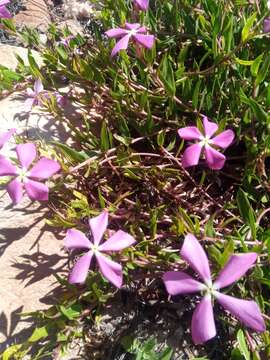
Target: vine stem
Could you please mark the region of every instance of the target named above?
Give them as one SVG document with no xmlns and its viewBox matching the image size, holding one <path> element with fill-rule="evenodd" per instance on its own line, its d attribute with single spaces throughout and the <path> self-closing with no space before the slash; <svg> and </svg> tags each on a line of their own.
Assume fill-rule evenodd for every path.
<svg viewBox="0 0 270 360">
<path fill-rule="evenodd" d="M 214 199 L 199 185 L 196 182 L 192 177 L 182 165 L 180 161 L 176 158 L 169 152 L 163 147 L 161 148 L 162 152 L 167 155 L 167 157 L 173 161 L 177 164 L 184 174 L 191 182 L 196 188 L 198 188 L 201 193 L 205 196 L 213 203 L 222 211 L 226 212 L 229 215 L 235 218 L 237 217 L 232 213 L 232 212 L 227 209 L 224 209 L 224 205 L 221 204 Z M 237 219 L 241 222 L 243 221 L 239 218 Z"/>
</svg>

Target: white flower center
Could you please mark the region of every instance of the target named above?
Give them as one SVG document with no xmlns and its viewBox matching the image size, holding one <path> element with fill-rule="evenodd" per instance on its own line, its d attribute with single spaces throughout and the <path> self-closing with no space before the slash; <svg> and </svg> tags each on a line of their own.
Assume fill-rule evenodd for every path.
<svg viewBox="0 0 270 360">
<path fill-rule="evenodd" d="M 211 282 L 207 283 L 205 283 L 205 289 L 203 290 L 206 296 L 207 295 L 208 295 L 212 297 L 215 297 L 216 290 L 216 286 Z"/>
<path fill-rule="evenodd" d="M 137 32 L 137 30 L 136 29 L 132 29 L 129 31 L 129 35 L 132 36 L 136 34 Z"/>
<path fill-rule="evenodd" d="M 91 249 L 93 252 L 94 253 L 98 252 L 99 250 L 99 246 L 94 244 L 91 244 Z"/>
<path fill-rule="evenodd" d="M 209 136 L 205 136 L 205 138 L 204 136 L 200 142 L 201 145 L 203 146 L 207 146 L 211 144 L 212 142 L 212 141 Z"/>
<path fill-rule="evenodd" d="M 17 177 L 19 181 L 24 182 L 25 182 L 28 176 L 28 172 L 27 169 L 21 168 L 23 169 L 17 169 L 17 171 L 18 177 Z"/>
</svg>

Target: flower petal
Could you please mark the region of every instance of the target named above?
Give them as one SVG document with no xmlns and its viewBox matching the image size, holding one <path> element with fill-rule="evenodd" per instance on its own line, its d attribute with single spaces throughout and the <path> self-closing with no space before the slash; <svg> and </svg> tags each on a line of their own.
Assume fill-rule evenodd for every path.
<svg viewBox="0 0 270 360">
<path fill-rule="evenodd" d="M 69 229 L 64 240 L 64 244 L 65 246 L 68 250 L 79 249 L 88 249 L 88 251 L 91 247 L 91 244 L 87 237 L 80 231 L 75 229 Z"/>
<path fill-rule="evenodd" d="M 110 37 L 116 38 L 124 36 L 129 33 L 128 32 L 126 29 L 118 28 L 113 28 L 115 29 L 111 29 L 105 32 L 105 34 L 109 37 Z"/>
<path fill-rule="evenodd" d="M 126 22 L 125 25 L 126 29 L 131 30 L 137 30 L 142 26 L 138 23 L 130 23 Z"/>
<path fill-rule="evenodd" d="M 149 5 L 149 0 L 135 0 L 135 4 L 137 5 L 140 10 L 145 11 L 148 9 Z"/>
<path fill-rule="evenodd" d="M 203 145 L 199 144 L 201 143 L 197 143 L 190 146 L 188 146 L 184 152 L 182 159 L 182 164 L 184 168 L 197 165 L 198 164 L 202 149 Z"/>
<path fill-rule="evenodd" d="M 99 265 L 102 275 L 106 278 L 113 284 L 117 287 L 120 288 L 122 285 L 123 276 L 122 271 L 122 266 L 119 264 L 113 261 L 101 254 L 101 253 L 98 252 L 94 255 L 96 255 L 97 261 Z"/>
<path fill-rule="evenodd" d="M 257 258 L 257 254 L 255 253 L 244 253 L 246 254 L 242 254 L 232 255 L 229 259 L 229 260 L 218 276 L 218 277 L 214 283 L 214 287 L 217 289 L 223 288 L 233 283 L 237 280 L 241 278 L 250 268 L 253 265 Z"/>
<path fill-rule="evenodd" d="M 29 110 L 30 112 L 32 108 L 37 102 L 35 98 L 29 98 L 27 99 L 26 99 L 24 103 L 24 107 L 25 111 L 29 112 Z"/>
<path fill-rule="evenodd" d="M 187 294 L 192 293 L 199 292 L 205 288 L 205 285 L 197 281 L 187 274 L 183 272 L 179 271 L 167 271 L 163 276 L 163 281 L 165 285 L 167 291 L 170 295 Z"/>
<path fill-rule="evenodd" d="M 263 33 L 269 33 L 270 31 L 270 18 L 265 18 L 263 22 Z"/>
<path fill-rule="evenodd" d="M 31 88 L 27 88 L 26 91 L 27 96 L 30 97 L 35 97 L 35 93 Z"/>
<path fill-rule="evenodd" d="M 12 18 L 12 16 L 10 12 L 8 11 L 6 7 L 1 7 L 0 10 L 0 18 Z"/>
<path fill-rule="evenodd" d="M 226 149 L 232 142 L 235 136 L 233 131 L 229 129 L 229 130 L 224 131 L 218 135 L 211 139 L 211 143 L 224 149 Z"/>
<path fill-rule="evenodd" d="M 185 140 L 199 140 L 203 138 L 203 136 L 198 128 L 194 126 L 188 126 L 190 127 L 185 127 L 178 130 L 178 133 L 181 138 Z"/>
<path fill-rule="evenodd" d="M 226 157 L 218 151 L 208 145 L 206 145 L 205 148 L 205 156 L 208 167 L 214 170 L 219 170 L 223 167 L 225 163 Z"/>
<path fill-rule="evenodd" d="M 108 224 L 108 213 L 105 209 L 101 214 L 93 218 L 89 219 L 89 225 L 91 230 L 95 245 L 99 245 L 105 231 L 106 231 Z"/>
<path fill-rule="evenodd" d="M 44 90 L 43 84 L 42 83 L 40 79 L 37 79 L 34 84 L 34 91 L 36 95 L 37 95 Z"/>
<path fill-rule="evenodd" d="M 155 38 L 153 35 L 135 34 L 133 37 L 137 43 L 138 43 L 144 47 L 148 49 L 150 49 L 152 48 L 154 44 Z"/>
<path fill-rule="evenodd" d="M 22 167 L 23 168 L 27 170 L 32 162 L 33 162 L 37 155 L 36 152 L 36 148 L 35 144 L 31 143 L 26 143 L 24 144 L 20 144 L 16 146 L 16 150 L 19 161 Z"/>
<path fill-rule="evenodd" d="M 7 189 L 8 193 L 14 204 L 18 204 L 21 200 L 23 196 L 23 186 L 22 182 L 15 178 L 7 185 Z"/>
<path fill-rule="evenodd" d="M 99 250 L 102 251 L 120 251 L 130 246 L 136 242 L 134 238 L 129 234 L 121 230 L 119 230 L 111 236 L 108 240 L 99 246 Z"/>
<path fill-rule="evenodd" d="M 49 196 L 49 191 L 48 187 L 44 184 L 40 182 L 34 181 L 27 178 L 24 183 L 24 186 L 27 193 L 30 199 L 34 200 L 43 201 L 47 201 Z"/>
<path fill-rule="evenodd" d="M 130 37 L 129 33 L 128 35 L 125 35 L 122 39 L 118 41 L 112 50 L 111 55 L 112 57 L 116 55 L 120 50 L 125 50 L 127 49 Z"/>
<path fill-rule="evenodd" d="M 43 157 L 38 161 L 28 173 L 28 176 L 32 178 L 41 179 L 46 179 L 50 177 L 60 170 L 61 167 L 60 167 L 59 163 L 53 160 Z"/>
<path fill-rule="evenodd" d="M 215 337 L 216 333 L 216 329 L 215 324 L 212 304 L 210 295 L 206 295 L 197 306 L 193 314 L 192 319 L 192 327 L 191 325 L 192 333 L 192 339 L 195 344 L 201 344 L 209 340 L 214 337 Z"/>
<path fill-rule="evenodd" d="M 13 128 L 6 132 L 2 132 L 0 135 L 0 150 L 6 142 L 9 141 L 9 140 L 16 131 L 17 130 Z"/>
<path fill-rule="evenodd" d="M 6 5 L 10 3 L 10 0 L 0 0 L 0 6 L 2 6 Z"/>
<path fill-rule="evenodd" d="M 189 263 L 193 270 L 199 274 L 202 280 L 203 280 L 207 283 L 211 283 L 211 276 L 208 259 L 205 252 L 203 248 L 198 241 L 191 233 L 186 236 L 182 247 L 180 253 L 184 260 Z"/>
<path fill-rule="evenodd" d="M 0 176 L 8 176 L 17 175 L 17 169 L 10 161 L 10 160 L 1 155 L 0 156 Z"/>
<path fill-rule="evenodd" d="M 137 33 L 146 33 L 147 32 L 147 28 L 145 26 L 141 26 L 141 27 L 137 29 Z"/>
<path fill-rule="evenodd" d="M 89 251 L 84 255 L 79 258 L 75 264 L 70 274 L 69 278 L 69 282 L 72 284 L 79 284 L 84 283 L 87 277 L 93 255 L 93 252 Z"/>
<path fill-rule="evenodd" d="M 203 124 L 204 128 L 205 136 L 208 136 L 210 139 L 214 133 L 218 130 L 218 125 L 216 123 L 212 122 L 211 123 L 205 115 L 203 118 Z"/>
<path fill-rule="evenodd" d="M 220 292 L 214 292 L 218 302 L 227 310 L 233 315 L 241 321 L 246 326 L 259 332 L 265 331 L 266 327 L 259 307 L 255 301 L 251 301 L 239 299 L 234 297 L 219 293 Z"/>
</svg>

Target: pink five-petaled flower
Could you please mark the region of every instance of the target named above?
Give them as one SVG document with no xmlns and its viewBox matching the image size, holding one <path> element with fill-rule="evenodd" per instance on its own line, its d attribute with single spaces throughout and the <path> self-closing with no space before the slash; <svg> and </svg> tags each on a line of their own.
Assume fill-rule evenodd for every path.
<svg viewBox="0 0 270 360">
<path fill-rule="evenodd" d="M 34 90 L 33 90 L 29 88 L 26 89 L 26 92 L 28 96 L 28 100 L 27 98 L 25 102 L 25 107 L 27 111 L 29 111 L 31 110 L 33 106 L 42 104 L 41 102 L 40 95 L 44 90 L 44 88 L 40 79 L 37 79 L 34 84 Z"/>
<path fill-rule="evenodd" d="M 1 133 L 0 134 L 0 149 L 2 149 L 2 148 L 7 141 L 9 141 L 9 140 L 16 131 L 16 129 L 9 129 L 11 130 Z"/>
<path fill-rule="evenodd" d="M 225 149 L 231 144 L 234 138 L 234 132 L 231 130 L 226 130 L 222 132 L 216 136 L 212 138 L 213 134 L 218 130 L 218 126 L 215 122 L 210 122 L 205 115 L 203 119 L 204 134 L 202 134 L 198 128 L 194 126 L 185 127 L 178 130 L 178 133 L 181 138 L 187 140 L 198 140 L 198 142 L 190 146 L 185 150 L 183 155 L 182 162 L 183 167 L 188 167 L 193 166 L 198 164 L 200 156 L 204 149 L 204 153 L 207 165 L 212 169 L 217 170 L 221 169 L 224 165 L 226 158 L 223 154 L 216 150 L 213 146 L 219 147 Z"/>
<path fill-rule="evenodd" d="M 5 5 L 9 4 L 10 2 L 10 0 L 0 0 L 0 18 L 12 18 L 12 15 L 11 14 L 7 9 Z"/>
<path fill-rule="evenodd" d="M 134 0 L 135 5 L 138 9 L 143 11 L 147 11 L 149 6 L 149 0 Z"/>
<path fill-rule="evenodd" d="M 43 157 L 30 169 L 30 166 L 36 158 L 37 154 L 35 144 L 31 143 L 24 144 L 20 144 L 16 146 L 16 151 L 20 167 L 15 166 L 8 159 L 3 156 L 0 156 L 0 176 L 13 176 L 7 186 L 7 190 L 11 199 L 15 204 L 19 203 L 22 198 L 24 188 L 30 199 L 35 200 L 44 201 L 48 200 L 49 189 L 45 184 L 35 180 L 43 180 L 48 178 L 60 170 L 60 165 L 56 161 Z"/>
<path fill-rule="evenodd" d="M 115 56 L 120 50 L 126 50 L 128 46 L 130 40 L 131 40 L 140 45 L 146 48 L 150 49 L 153 47 L 155 38 L 153 35 L 147 35 L 146 33 L 147 31 L 145 27 L 140 25 L 139 23 L 135 23 L 131 24 L 126 22 L 125 28 L 117 28 L 106 31 L 106 36 L 114 38 L 121 38 L 117 42 L 112 51 L 111 56 Z"/>
<path fill-rule="evenodd" d="M 214 298 L 227 310 L 247 326 L 259 332 L 265 331 L 265 324 L 258 306 L 256 302 L 240 299 L 220 293 L 218 290 L 228 286 L 235 282 L 244 275 L 257 259 L 257 253 L 248 253 L 232 255 L 221 272 L 219 274 L 216 280 L 212 283 L 210 268 L 206 254 L 197 239 L 193 235 L 188 234 L 185 239 L 181 251 L 181 255 L 198 275 L 204 283 L 199 282 L 184 272 L 180 271 L 169 271 L 164 274 L 163 279 L 168 293 L 172 295 L 185 294 L 200 292 L 204 294 L 203 298 L 193 313 L 191 329 L 192 331 L 192 338 L 195 344 L 200 344 L 205 342 L 212 338 L 216 335 L 216 330 L 213 312 L 212 301 Z"/>
<path fill-rule="evenodd" d="M 127 233 L 121 230 L 119 230 L 112 235 L 109 239 L 101 244 L 100 243 L 108 225 L 108 213 L 105 209 L 99 216 L 89 219 L 89 224 L 93 239 L 92 243 L 81 231 L 74 229 L 68 230 L 65 240 L 65 245 L 68 250 L 81 249 L 85 249 L 87 252 L 82 256 L 78 260 L 75 264 L 69 278 L 69 282 L 73 284 L 80 284 L 85 282 L 92 259 L 95 256 L 102 275 L 118 288 L 120 288 L 122 284 L 122 266 L 104 255 L 103 253 L 116 251 L 120 251 L 130 246 L 135 243 L 135 239 Z"/>
</svg>

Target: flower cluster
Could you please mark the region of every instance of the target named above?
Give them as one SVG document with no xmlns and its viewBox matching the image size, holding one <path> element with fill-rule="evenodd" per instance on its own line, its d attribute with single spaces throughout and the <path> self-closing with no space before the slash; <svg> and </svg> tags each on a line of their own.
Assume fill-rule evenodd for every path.
<svg viewBox="0 0 270 360">
<path fill-rule="evenodd" d="M 212 279 L 209 262 L 206 253 L 197 239 L 191 233 L 185 237 L 180 253 L 181 257 L 188 263 L 195 273 L 194 277 L 182 271 L 167 271 L 162 278 L 165 288 L 170 296 L 200 293 L 203 297 L 196 307 L 192 316 L 191 327 L 192 338 L 195 344 L 201 344 L 216 336 L 216 329 L 213 306 L 215 300 L 226 310 L 248 327 L 258 332 L 265 332 L 265 323 L 259 307 L 255 301 L 240 299 L 223 293 L 223 289 L 235 283 L 254 265 L 257 259 L 257 254 L 253 252 L 232 255 L 218 275 L 216 279 Z M 134 237 L 125 231 L 117 230 L 103 242 L 108 226 L 109 213 L 104 209 L 99 215 L 89 219 L 89 227 L 90 233 L 85 234 L 77 229 L 68 229 L 64 240 L 65 248 L 73 253 L 80 253 L 69 275 L 69 283 L 74 284 L 82 284 L 86 281 L 89 269 L 98 267 L 103 277 L 116 287 L 121 288 L 123 281 L 123 269 L 121 264 L 112 259 L 114 255 L 136 244 Z M 61 170 L 57 161 L 44 157 L 37 159 L 37 150 L 34 143 L 25 143 L 16 145 L 17 160 L 0 155 L 0 177 L 8 177 L 7 191 L 14 204 L 20 203 L 25 191 L 31 200 L 48 201 L 49 193 L 49 187 L 43 182 Z M 201 158 L 205 160 L 206 165 L 213 170 L 219 170 L 223 168 L 227 158 L 223 153 L 233 142 L 235 135 L 231 129 L 219 131 L 218 124 L 209 120 L 207 116 L 203 116 L 202 125 L 185 127 L 178 130 L 178 134 L 181 139 L 194 142 L 185 149 L 182 158 L 182 167 L 187 168 L 198 165 Z M 136 50 L 147 49 L 153 49 L 155 42 L 155 36 L 148 33 L 148 29 L 140 23 L 125 22 L 124 26 L 113 28 L 104 33 L 109 37 L 117 40 L 111 52 L 112 57 L 116 56 L 121 50 L 127 50 L 130 44 L 134 45 Z M 34 84 L 33 89 L 26 88 L 27 98 L 25 102 L 25 108 L 30 111 L 34 106 L 39 106 L 52 95 L 59 105 L 64 105 L 64 97 L 57 92 L 51 93 L 45 90 L 41 80 L 37 79 Z M 134 14 L 138 17 L 138 11 L 147 11 L 149 7 L 149 0 L 133 0 Z M 9 4 L 9 0 L 0 0 L 0 18 L 10 18 L 11 16 L 5 5 Z M 12 129 L 0 135 L 0 150 L 12 136 L 16 130 Z M 57 42 L 67 48 L 74 36 L 70 35 Z M 266 18 L 262 27 L 265 33 L 270 32 L 270 20 Z"/>
<path fill-rule="evenodd" d="M 185 238 L 181 251 L 182 258 L 189 263 L 192 268 L 199 276 L 202 282 L 181 271 L 168 271 L 163 276 L 163 280 L 167 291 L 171 296 L 182 294 L 190 294 L 198 292 L 202 293 L 203 298 L 195 310 L 192 319 L 191 330 L 192 328 L 192 337 L 195 344 L 200 344 L 205 342 L 214 337 L 216 333 L 212 302 L 215 299 L 227 310 L 245 325 L 250 328 L 258 332 L 265 332 L 265 324 L 258 306 L 253 300 L 243 300 L 221 293 L 219 290 L 229 286 L 238 280 L 250 269 L 257 259 L 257 253 L 248 253 L 232 255 L 227 263 L 214 282 L 212 280 L 209 263 L 206 254 L 198 241 L 192 234 L 188 234 Z M 72 284 L 81 284 L 85 282 L 89 269 L 95 258 L 103 276 L 119 289 L 122 285 L 123 275 L 122 270 L 122 266 L 103 254 L 107 253 L 118 252 L 135 244 L 136 242 L 132 236 L 121 230 L 116 231 L 107 241 L 101 243 L 102 238 L 108 226 L 108 213 L 105 209 L 101 214 L 89 220 L 89 224 L 91 231 L 91 240 L 80 231 L 75 229 L 69 229 L 64 240 L 67 250 L 85 250 L 86 252 L 76 262 L 70 274 L 69 281 Z"/>
</svg>

